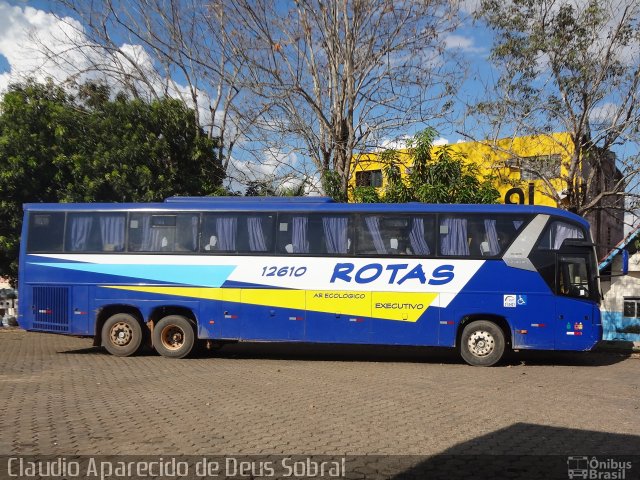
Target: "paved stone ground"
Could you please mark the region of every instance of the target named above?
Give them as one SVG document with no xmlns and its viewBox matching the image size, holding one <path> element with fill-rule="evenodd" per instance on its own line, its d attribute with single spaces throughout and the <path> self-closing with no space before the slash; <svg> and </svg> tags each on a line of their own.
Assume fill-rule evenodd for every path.
<svg viewBox="0 0 640 480">
<path fill-rule="evenodd" d="M 475 368 L 465 365 L 449 350 L 285 345 L 236 345 L 192 359 L 172 360 L 152 354 L 120 359 L 91 346 L 91 340 L 25 332 L 17 329 L 0 329 L 0 455 L 31 454 L 73 455 L 78 454 L 402 454 L 431 455 L 441 453 L 484 454 L 624 454 L 640 453 L 640 358 L 609 352 L 584 354 L 535 352 L 524 354 L 497 368 Z"/>
</svg>

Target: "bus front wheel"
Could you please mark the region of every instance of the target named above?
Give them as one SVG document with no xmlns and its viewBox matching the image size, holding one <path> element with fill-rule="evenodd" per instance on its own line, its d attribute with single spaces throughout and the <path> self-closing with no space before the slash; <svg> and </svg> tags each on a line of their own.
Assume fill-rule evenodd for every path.
<svg viewBox="0 0 640 480">
<path fill-rule="evenodd" d="M 491 366 L 497 363 L 503 356 L 505 349 L 505 337 L 501 328 L 493 322 L 482 320 L 470 322 L 463 330 L 460 342 L 460 352 L 463 359 L 469 364 L 475 366 Z"/>
<path fill-rule="evenodd" d="M 141 347 L 143 334 L 140 323 L 135 316 L 125 313 L 118 313 L 108 318 L 102 328 L 102 342 L 107 351 L 113 355 L 125 357 L 135 354 Z"/>
<path fill-rule="evenodd" d="M 195 343 L 195 333 L 193 323 L 185 317 L 178 315 L 170 315 L 163 318 L 154 326 L 153 333 L 153 343 L 156 350 L 162 356 L 174 358 L 185 358 L 192 350 Z"/>
</svg>

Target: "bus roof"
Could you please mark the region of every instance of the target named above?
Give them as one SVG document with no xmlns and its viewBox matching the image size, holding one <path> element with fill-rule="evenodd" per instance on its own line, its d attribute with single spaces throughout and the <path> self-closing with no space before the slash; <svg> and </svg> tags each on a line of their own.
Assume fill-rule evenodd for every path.
<svg viewBox="0 0 640 480">
<path fill-rule="evenodd" d="M 403 213 L 499 213 L 526 214 L 544 214 L 558 216 L 580 223 L 588 228 L 588 222 L 581 217 L 565 210 L 544 206 L 493 204 L 430 204 L 415 202 L 397 204 L 385 203 L 337 203 L 326 197 L 172 197 L 161 203 L 32 203 L 24 204 L 25 211 L 191 211 L 271 212 L 313 212 L 360 213 L 373 212 L 388 213 L 392 212 Z"/>
<path fill-rule="evenodd" d="M 206 203 L 217 204 L 227 202 L 231 200 L 244 203 L 245 202 L 254 202 L 260 198 L 268 199 L 269 202 L 280 204 L 281 203 L 334 203 L 334 200 L 330 197 L 319 196 L 295 197 L 259 197 L 251 196 L 247 197 L 233 196 L 223 196 L 215 197 L 197 196 L 193 197 L 181 196 L 173 196 L 165 199 L 165 203 Z"/>
</svg>

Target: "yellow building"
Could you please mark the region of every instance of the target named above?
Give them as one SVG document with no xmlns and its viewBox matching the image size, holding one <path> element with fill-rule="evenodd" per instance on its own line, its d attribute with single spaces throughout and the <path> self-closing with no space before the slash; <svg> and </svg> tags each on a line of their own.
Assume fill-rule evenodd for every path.
<svg viewBox="0 0 640 480">
<path fill-rule="evenodd" d="M 502 139 L 495 142 L 466 142 L 447 145 L 451 152 L 461 154 L 466 161 L 477 165 L 482 176 L 490 175 L 495 178 L 495 186 L 500 193 L 501 202 L 543 205 L 556 207 L 560 207 L 565 194 L 567 173 L 566 169 L 574 152 L 569 133 L 554 133 L 546 135 L 528 136 Z M 384 176 L 385 165 L 379 153 L 359 154 L 355 159 L 350 180 L 350 191 L 359 186 L 371 186 L 383 189 L 386 182 Z M 593 235 L 596 242 L 605 245 L 615 244 L 623 238 L 623 224 L 620 212 L 603 214 L 601 210 L 586 217 L 592 224 Z M 400 173 L 406 177 L 412 166 L 412 159 L 406 150 L 399 150 Z M 615 164 L 615 156 L 611 153 L 609 164 L 612 178 L 619 174 Z M 434 153 L 440 148 L 446 147 L 434 146 Z"/>
</svg>

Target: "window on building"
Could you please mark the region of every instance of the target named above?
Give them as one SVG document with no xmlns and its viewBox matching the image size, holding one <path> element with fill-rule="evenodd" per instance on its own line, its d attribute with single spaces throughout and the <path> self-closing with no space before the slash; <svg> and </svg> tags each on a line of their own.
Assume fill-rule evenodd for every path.
<svg viewBox="0 0 640 480">
<path fill-rule="evenodd" d="M 519 160 L 518 164 L 521 171 L 521 179 L 524 181 L 529 181 L 545 179 L 559 178 L 561 173 L 561 158 L 559 154 L 554 154 L 550 155 L 523 157 Z"/>
<path fill-rule="evenodd" d="M 629 318 L 638 318 L 640 315 L 640 298 L 634 297 L 624 297 L 623 316 Z"/>
<path fill-rule="evenodd" d="M 375 187 L 382 187 L 382 170 L 370 170 L 368 171 L 364 171 L 356 172 L 356 186 L 363 187 L 368 187 L 366 186 Z"/>
</svg>

